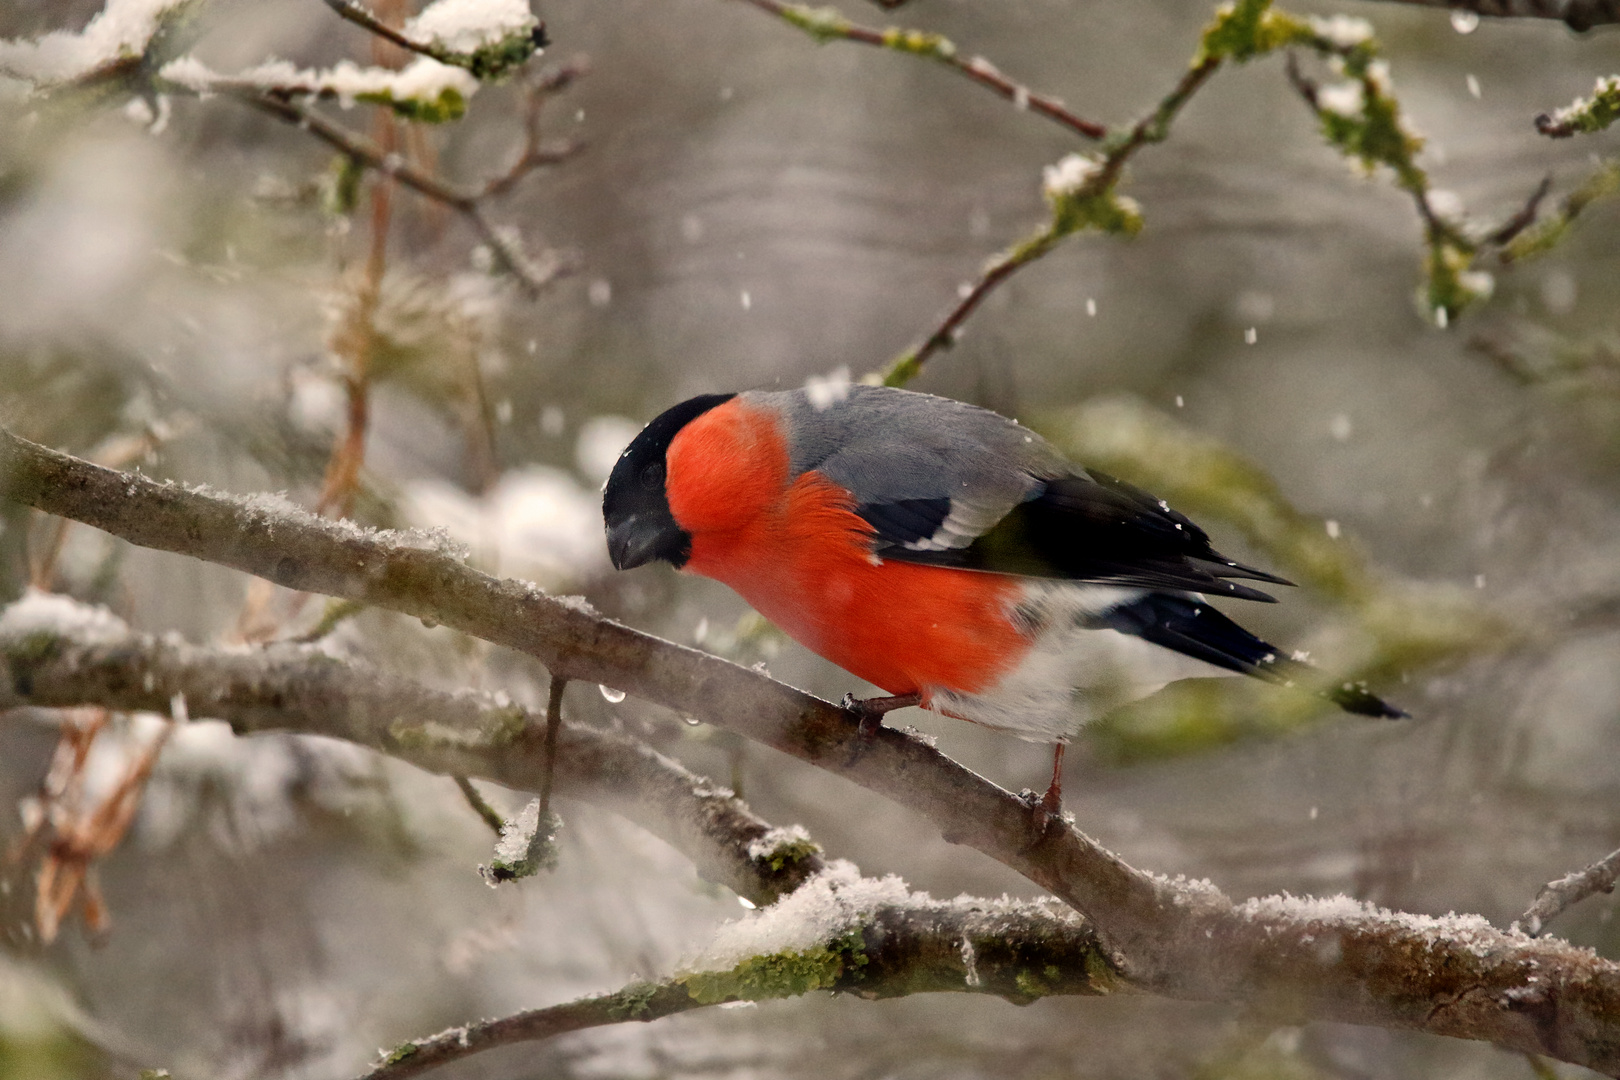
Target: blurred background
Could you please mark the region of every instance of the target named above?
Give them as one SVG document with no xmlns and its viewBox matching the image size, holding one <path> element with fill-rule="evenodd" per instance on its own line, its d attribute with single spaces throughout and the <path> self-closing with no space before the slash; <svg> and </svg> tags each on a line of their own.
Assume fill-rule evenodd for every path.
<svg viewBox="0 0 1620 1080">
<path fill-rule="evenodd" d="M 720 652 L 831 699 L 861 686 L 755 622 L 724 587 L 657 567 L 613 576 L 602 548 L 597 488 L 638 426 L 684 396 L 876 370 L 935 327 L 987 258 L 1042 225 L 1041 169 L 1086 144 L 934 63 L 844 42 L 819 46 L 785 23 L 731 0 L 536 0 L 553 43 L 534 70 L 588 56 L 589 73 L 543 103 L 542 136 L 582 147 L 486 205 L 490 218 L 569 269 L 533 298 L 499 275 L 463 218 L 394 188 L 381 275 L 375 272 L 376 187 L 368 177 L 349 201 L 331 147 L 226 97 L 42 108 L 19 80 L 0 81 L 0 419 L 27 438 L 156 476 L 343 506 L 366 523 L 446 527 L 489 569 L 577 593 L 632 625 Z M 1136 239 L 1080 234 L 1000 288 L 911 387 L 1000 409 L 1192 513 L 1227 554 L 1296 576 L 1304 586 L 1244 621 L 1337 674 L 1366 677 L 1415 719 L 1367 723 L 1273 690 L 1184 688 L 1104 725 L 1070 751 L 1065 797 L 1081 828 L 1141 868 L 1210 879 L 1231 895 L 1340 892 L 1406 911 L 1476 911 L 1505 927 L 1546 882 L 1620 847 L 1620 200 L 1595 203 L 1551 254 L 1495 271 L 1495 294 L 1441 331 L 1417 309 L 1423 241 L 1410 199 L 1336 154 L 1272 57 L 1221 72 L 1126 175 L 1147 222 Z M 34 858 L 0 865 L 0 1078 L 132 1076 L 131 1060 L 185 1077 L 341 1077 L 405 1038 L 670 972 L 743 908 L 671 849 L 601 809 L 567 803 L 558 870 L 493 892 L 476 874 L 491 838 L 451 782 L 339 743 L 280 735 L 241 739 L 203 722 L 165 747 L 126 841 L 97 865 L 108 922 L 41 942 L 34 921 Z M 1227 1008 L 1135 998 L 1034 1003 L 936 995 L 880 1003 L 819 996 L 612 1028 L 471 1059 L 443 1077 L 1528 1077 L 1533 1065 L 1485 1046 L 1342 1025 L 1275 1030 Z M 1554 21 L 1470 21 L 1400 3 L 1312 3 L 1292 9 L 1371 20 L 1432 179 L 1486 226 L 1504 221 L 1551 175 L 1550 209 L 1615 149 L 1615 132 L 1553 142 L 1531 124 L 1620 68 L 1620 30 L 1576 36 Z M 852 20 L 936 30 L 1088 119 L 1125 124 L 1156 103 L 1186 68 L 1212 6 L 1186 0 L 914 0 L 894 13 L 844 0 Z M 803 824 L 830 854 L 938 895 L 1036 895 L 1031 884 L 864 790 L 655 707 L 574 685 L 570 716 L 635 734 L 740 792 L 773 824 Z M 203 642 L 248 643 L 306 632 L 323 607 L 188 560 L 5 509 L 0 554 L 5 598 L 32 584 L 107 605 L 138 627 Z M 199 15 L 195 53 L 223 73 L 279 56 L 310 67 L 371 58 L 371 39 L 313 0 L 216 0 Z M 541 706 L 546 676 L 527 659 L 384 613 L 363 612 L 331 632 L 330 647 L 443 686 L 499 689 Z M 482 87 L 464 120 L 396 137 L 420 166 L 469 183 L 505 171 L 523 143 L 521 83 Z M 0 849 L 15 851 L 57 740 L 54 718 L 13 714 L 0 727 Z M 894 719 L 938 734 L 941 749 L 1012 790 L 1044 785 L 1047 750 L 915 711 Z M 347 430 L 356 310 L 370 312 L 364 462 L 351 486 L 332 497 L 333 450 Z M 0 38 L 82 28 L 98 3 L 5 0 Z M 110 784 L 149 735 L 150 718 L 114 717 L 96 745 L 89 782 Z M 1601 895 L 1562 917 L 1557 932 L 1620 956 L 1613 899 Z M 1258 493 L 1275 527 L 1259 526 L 1214 480 L 1163 475 L 1178 454 Z M 368 109 L 324 112 L 375 135 Z M 506 812 L 527 797 L 491 791 Z"/>
</svg>

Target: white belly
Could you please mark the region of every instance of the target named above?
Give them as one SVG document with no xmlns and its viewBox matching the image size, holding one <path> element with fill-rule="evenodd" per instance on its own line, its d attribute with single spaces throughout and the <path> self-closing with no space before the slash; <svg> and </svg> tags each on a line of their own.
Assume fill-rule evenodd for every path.
<svg viewBox="0 0 1620 1080">
<path fill-rule="evenodd" d="M 1115 630 L 1095 627 L 1097 616 L 1112 608 L 1142 597 L 1146 589 L 1030 580 L 1017 607 L 1017 617 L 1031 628 L 1034 643 L 1019 665 L 989 689 L 970 695 L 938 687 L 928 687 L 929 708 L 1038 742 L 1067 742 L 1087 723 L 1128 702 L 1144 697 L 1178 679 L 1236 673 Z"/>
</svg>

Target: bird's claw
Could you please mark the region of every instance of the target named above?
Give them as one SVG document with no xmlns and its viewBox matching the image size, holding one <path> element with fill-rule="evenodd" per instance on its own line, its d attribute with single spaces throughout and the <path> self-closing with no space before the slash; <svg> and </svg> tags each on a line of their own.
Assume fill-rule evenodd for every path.
<svg viewBox="0 0 1620 1080">
<path fill-rule="evenodd" d="M 1027 788 L 1019 793 L 1018 799 L 1030 809 L 1036 838 L 1044 837 L 1055 824 L 1061 826 L 1065 821 L 1060 796 L 1056 796 L 1053 790 L 1049 789 L 1044 793 L 1039 793 Z"/>
<path fill-rule="evenodd" d="M 856 698 L 853 693 L 846 693 L 840 703 L 842 708 L 856 716 L 858 724 L 858 734 L 864 740 L 870 740 L 882 725 L 883 712 L 870 707 L 866 700 Z"/>
</svg>

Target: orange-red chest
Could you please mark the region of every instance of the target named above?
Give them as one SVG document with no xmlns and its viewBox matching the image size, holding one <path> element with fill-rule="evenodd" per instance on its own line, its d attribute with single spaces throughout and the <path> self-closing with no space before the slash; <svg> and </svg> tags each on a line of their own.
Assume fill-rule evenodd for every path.
<svg viewBox="0 0 1620 1080">
<path fill-rule="evenodd" d="M 855 512 L 851 495 L 814 470 L 790 479 L 788 448 L 775 413 L 735 398 L 695 419 L 674 438 L 667 452 L 667 492 L 674 519 L 693 536 L 687 569 L 724 582 L 803 645 L 893 695 L 941 688 L 974 694 L 991 688 L 1020 661 L 1030 644 L 1009 617 L 1022 587 L 1013 577 L 877 560 L 871 555 L 870 528 Z"/>
</svg>

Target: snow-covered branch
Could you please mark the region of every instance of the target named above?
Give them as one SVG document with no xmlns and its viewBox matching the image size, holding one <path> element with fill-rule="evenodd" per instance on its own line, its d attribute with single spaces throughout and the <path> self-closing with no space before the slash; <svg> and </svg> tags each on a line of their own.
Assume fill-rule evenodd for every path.
<svg viewBox="0 0 1620 1080">
<path fill-rule="evenodd" d="M 691 968 L 657 981 L 633 983 L 615 992 L 459 1027 L 393 1048 L 362 1080 L 400 1080 L 495 1047 L 540 1040 L 588 1028 L 635 1021 L 645 1022 L 702 1007 L 792 997 L 817 989 L 881 999 L 930 992 L 963 992 L 996 996 L 1021 1004 L 1046 996 L 1106 994 L 1118 986 L 1090 927 L 1056 902 L 988 901 L 965 897 L 943 902 L 908 890 L 897 878 L 863 879 L 851 864 L 838 862 L 769 909 L 729 925 Z"/>
<path fill-rule="evenodd" d="M 136 544 L 218 562 L 299 590 L 327 593 L 425 618 L 532 655 L 562 677 L 608 685 L 716 724 L 848 778 L 925 816 L 951 841 L 975 847 L 1056 894 L 1088 918 L 1127 981 L 1140 989 L 1180 998 L 1240 1003 L 1268 1014 L 1405 1028 L 1480 1040 L 1620 1074 L 1620 966 L 1562 941 L 1498 930 L 1477 916 L 1434 917 L 1387 911 L 1343 897 L 1317 899 L 1276 896 L 1235 903 L 1209 883 L 1171 880 L 1135 869 L 1072 827 L 974 774 L 918 739 L 887 728 L 863 742 L 853 715 L 764 675 L 601 618 L 580 601 L 550 597 L 527 583 L 492 578 L 467 566 L 458 553 L 429 535 L 371 531 L 310 516 L 273 497 L 234 498 L 95 466 L 0 431 L 0 489 L 15 501 L 94 525 Z"/>
<path fill-rule="evenodd" d="M 1599 892 L 1612 893 L 1620 879 L 1620 849 L 1580 870 L 1550 882 L 1541 889 L 1521 920 L 1532 935 L 1539 934 L 1551 920 L 1575 904 Z"/>
<path fill-rule="evenodd" d="M 167 711 L 178 695 L 195 716 L 227 721 L 239 735 L 274 730 L 327 736 L 365 745 L 437 773 L 486 778 L 520 790 L 540 791 L 545 763 L 541 737 L 545 718 L 499 696 L 470 691 L 451 694 L 402 680 L 304 644 L 247 649 L 209 648 L 135 632 L 103 609 L 86 607 L 63 597 L 32 593 L 0 612 L 0 709 L 92 705 L 124 711 Z M 558 792 L 597 804 L 644 827 L 690 857 L 701 874 L 758 904 L 768 904 L 823 868 L 816 845 L 772 828 L 736 796 L 637 741 L 582 725 L 564 724 L 557 745 Z"/>
<path fill-rule="evenodd" d="M 628 1020 L 644 1021 L 722 1002 L 793 996 L 815 988 L 885 998 L 939 990 L 984 993 L 1023 1003 L 1042 996 L 1108 993 L 1118 980 L 1089 926 L 1065 905 L 963 898 L 946 902 L 908 891 L 898 879 L 864 880 L 849 863 L 826 863 L 804 829 L 771 828 L 735 797 L 653 750 L 622 736 L 569 723 L 558 740 L 559 791 L 627 817 L 683 851 L 705 876 L 768 908 L 730 925 L 692 970 L 602 996 L 479 1023 L 397 1046 L 368 1077 L 398 1079 L 490 1048 Z M 367 745 L 432 771 L 483 776 L 514 788 L 535 790 L 546 761 L 535 736 L 542 718 L 495 695 L 468 691 L 450 694 L 397 679 L 305 644 L 222 650 L 135 632 L 110 613 L 55 595 L 32 592 L 0 613 L 0 710 L 92 704 L 127 711 L 165 708 L 179 696 L 201 717 L 224 719 L 241 735 L 270 730 L 329 736 Z"/>
</svg>

